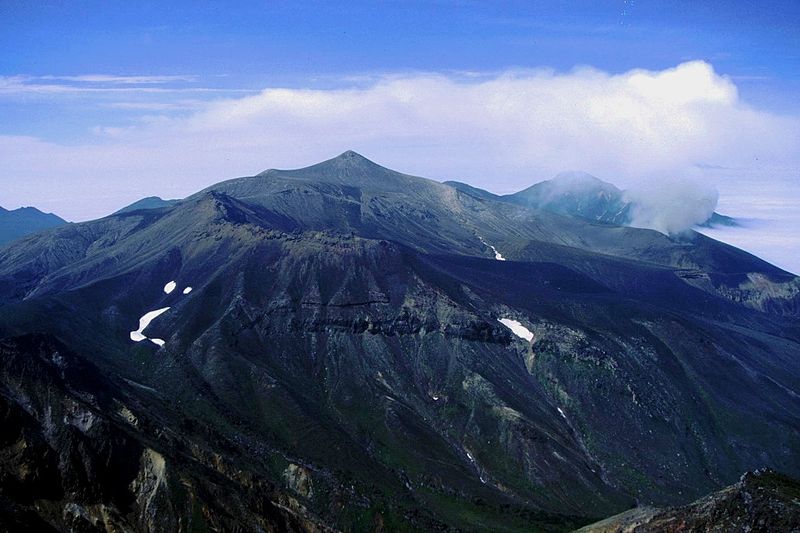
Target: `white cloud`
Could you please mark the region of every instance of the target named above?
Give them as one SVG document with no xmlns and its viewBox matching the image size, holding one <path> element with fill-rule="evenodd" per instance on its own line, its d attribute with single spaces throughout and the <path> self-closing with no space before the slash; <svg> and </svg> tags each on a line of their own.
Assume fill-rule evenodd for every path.
<svg viewBox="0 0 800 533">
<path fill-rule="evenodd" d="M 88 75 L 67 76 L 47 75 L 39 77 L 39 79 L 46 80 L 53 80 L 92 83 L 133 84 L 161 84 L 175 82 L 191 82 L 197 80 L 197 76 L 189 75 L 147 76 L 128 76 L 108 74 L 86 74 Z"/>
<path fill-rule="evenodd" d="M 666 234 L 676 234 L 691 228 L 706 221 L 715 211 L 719 197 L 718 191 L 714 187 L 710 187 L 699 182 L 682 179 L 668 179 L 640 185 L 625 191 L 625 200 L 632 202 L 631 217 L 631 226 L 654 229 Z"/>
<path fill-rule="evenodd" d="M 251 94 L 257 91 L 245 89 L 192 86 L 185 83 L 194 80 L 189 76 L 123 76 L 101 75 L 69 76 L 0 76 L 0 98 L 28 98 L 35 96 L 41 98 L 56 98 L 66 96 L 78 96 L 95 97 L 105 95 L 129 95 L 136 94 L 162 96 L 173 94 L 191 93 L 216 95 L 227 94 Z"/>
<path fill-rule="evenodd" d="M 517 190 L 567 169 L 582 169 L 628 189 L 667 179 L 696 180 L 721 173 L 707 169 L 721 167 L 765 177 L 774 172 L 797 172 L 800 155 L 799 120 L 753 109 L 740 100 L 735 84 L 704 62 L 689 62 L 659 72 L 637 70 L 615 75 L 586 67 L 562 74 L 545 70 L 513 71 L 493 75 L 467 76 L 417 73 L 382 77 L 350 88 L 330 89 L 269 88 L 255 95 L 211 101 L 187 116 L 174 117 L 152 105 L 136 125 L 126 128 L 97 126 L 93 142 L 61 145 L 29 137 L 0 137 L 2 206 L 34 204 L 72 219 L 100 216 L 144 195 L 181 196 L 227 177 L 253 174 L 267 167 L 298 167 L 353 149 L 391 168 L 439 179 L 459 179 L 500 193 Z"/>
</svg>

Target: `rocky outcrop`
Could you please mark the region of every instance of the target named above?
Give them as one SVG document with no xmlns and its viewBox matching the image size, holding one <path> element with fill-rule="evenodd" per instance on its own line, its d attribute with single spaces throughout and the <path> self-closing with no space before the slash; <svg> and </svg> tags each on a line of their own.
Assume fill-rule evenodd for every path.
<svg viewBox="0 0 800 533">
<path fill-rule="evenodd" d="M 800 531 L 800 482 L 766 469 L 745 473 L 739 482 L 685 506 L 668 509 L 648 507 L 634 509 L 578 530 L 584 533 L 647 533 L 652 532 L 675 533 L 688 531 L 774 533 Z"/>
<path fill-rule="evenodd" d="M 313 483 L 310 471 L 305 467 L 292 463 L 285 469 L 283 476 L 289 488 L 306 498 L 311 498 L 313 495 Z"/>
<path fill-rule="evenodd" d="M 162 408 L 136 414 L 125 404 L 141 406 L 135 390 L 98 369 L 50 337 L 28 336 L 0 341 L 0 487 L 0 530 L 162 532 L 215 529 L 278 530 L 318 530 L 317 521 L 295 502 L 263 481 L 237 479 L 230 471 L 205 463 L 203 456 L 192 454 L 187 442 L 202 449 L 209 445 L 196 435 L 175 435 L 167 423 L 170 410 Z M 218 458 L 217 465 L 226 461 Z"/>
</svg>

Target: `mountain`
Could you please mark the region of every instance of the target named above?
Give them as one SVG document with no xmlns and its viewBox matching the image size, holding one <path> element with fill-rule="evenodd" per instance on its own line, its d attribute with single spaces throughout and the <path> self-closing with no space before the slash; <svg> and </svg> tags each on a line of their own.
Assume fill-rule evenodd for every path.
<svg viewBox="0 0 800 533">
<path fill-rule="evenodd" d="M 714 227 L 719 226 L 736 227 L 740 226 L 739 222 L 735 218 L 724 215 L 714 212 L 709 219 L 699 226 L 706 227 Z"/>
<path fill-rule="evenodd" d="M 472 189 L 471 193 L 479 198 L 483 194 L 488 194 L 497 199 L 565 215 L 574 216 L 597 222 L 618 225 L 631 225 L 635 204 L 626 198 L 625 191 L 619 189 L 613 185 L 584 172 L 564 172 L 549 180 L 542 181 L 528 188 L 513 194 L 502 196 L 495 196 L 464 184 L 456 184 L 461 190 Z M 739 226 L 738 222 L 733 218 L 715 212 L 700 226 L 709 227 L 722 225 L 727 226 Z"/>
<path fill-rule="evenodd" d="M 144 209 L 155 209 L 169 207 L 174 205 L 180 201 L 176 199 L 164 200 L 157 196 L 149 196 L 141 199 L 127 206 L 122 208 L 114 213 L 114 215 Z"/>
<path fill-rule="evenodd" d="M 614 186 L 586 173 L 576 172 L 567 172 L 558 175 L 550 180 L 543 181 L 514 194 L 506 196 L 506 200 L 523 205 L 540 208 L 562 214 L 576 216 L 589 220 L 626 226 L 630 221 L 631 204 L 624 199 L 623 191 Z"/>
<path fill-rule="evenodd" d="M 649 230 L 600 224 L 470 193 L 456 187 L 388 170 L 351 151 L 328 161 L 297 170 L 269 170 L 255 176 L 223 181 L 166 208 L 127 212 L 34 235 L 0 250 L 0 411 L 4 428 L 0 451 L 0 520 L 29 527 L 146 529 L 342 530 L 569 530 L 640 505 L 681 505 L 734 482 L 745 471 L 765 466 L 800 476 L 800 279 L 742 251 L 693 232 L 674 238 Z"/>
<path fill-rule="evenodd" d="M 59 217 L 51 213 L 44 213 L 33 207 L 24 207 L 13 210 L 7 210 L 0 207 L 0 246 L 30 234 L 43 230 L 66 224 L 68 223 Z"/>
<path fill-rule="evenodd" d="M 709 531 L 795 531 L 800 523 L 800 482 L 769 470 L 765 469 L 744 474 L 739 482 L 685 506 L 670 509 L 638 508 L 580 529 L 581 533 L 609 533 L 625 531 L 648 532 Z"/>
</svg>

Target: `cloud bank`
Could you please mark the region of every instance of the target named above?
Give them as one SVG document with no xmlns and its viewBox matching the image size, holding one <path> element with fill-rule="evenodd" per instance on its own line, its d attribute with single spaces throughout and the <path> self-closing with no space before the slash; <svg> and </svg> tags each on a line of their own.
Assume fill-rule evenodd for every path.
<svg viewBox="0 0 800 533">
<path fill-rule="evenodd" d="M 776 180 L 747 186 L 743 185 L 732 190 L 730 194 L 721 194 L 718 211 L 737 218 L 742 226 L 736 228 L 726 227 L 700 228 L 700 232 L 711 237 L 744 249 L 787 271 L 800 275 L 800 208 L 800 179 Z"/>
<path fill-rule="evenodd" d="M 88 140 L 59 144 L 25 136 L 0 136 L 0 185 L 4 191 L 0 204 L 7 208 L 29 203 L 76 221 L 103 215 L 146 195 L 181 196 L 224 178 L 253 174 L 269 167 L 287 168 L 308 165 L 351 148 L 391 168 L 439 179 L 456 179 L 497 192 L 514 192 L 566 169 L 581 169 L 633 191 L 642 190 L 641 205 L 666 205 L 675 211 L 675 221 L 641 213 L 642 220 L 667 228 L 697 218 L 713 198 L 707 176 L 725 175 L 718 169 L 759 177 L 797 173 L 800 160 L 800 120 L 753 109 L 739 98 L 735 84 L 703 61 L 691 61 L 663 71 L 635 70 L 616 75 L 585 67 L 564 74 L 543 70 L 477 74 L 404 74 L 350 81 L 350 85 L 334 89 L 269 88 L 253 95 L 195 103 L 190 113 L 171 114 L 151 104 L 131 126 L 120 128 L 97 124 Z M 674 189 L 701 195 L 700 207 L 678 212 L 682 204 Z M 656 190 L 644 184 L 667 182 L 680 185 Z M 121 99 L 112 104 L 123 109 L 127 103 Z"/>
</svg>

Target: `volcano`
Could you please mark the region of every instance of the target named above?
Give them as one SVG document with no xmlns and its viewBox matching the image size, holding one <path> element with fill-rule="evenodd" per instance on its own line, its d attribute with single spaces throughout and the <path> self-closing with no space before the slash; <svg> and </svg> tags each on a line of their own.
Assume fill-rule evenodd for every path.
<svg viewBox="0 0 800 533">
<path fill-rule="evenodd" d="M 219 183 L 173 204 L 121 212 L 98 220 L 59 227 L 27 236 L 0 250 L 0 490 L 0 524 L 10 528 L 143 531 L 204 530 L 569 530 L 639 505 L 684 505 L 736 481 L 744 471 L 765 467 L 800 477 L 800 279 L 740 250 L 691 231 L 675 237 L 497 199 L 489 193 L 394 172 L 350 151 L 302 170 L 275 170 Z"/>
</svg>

